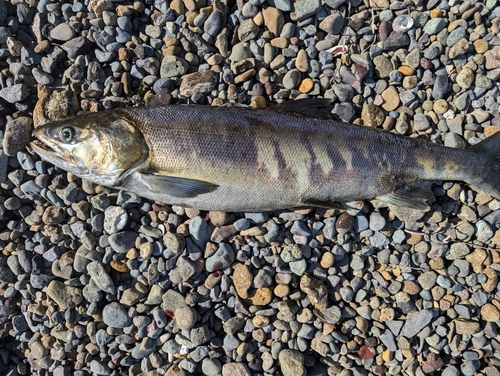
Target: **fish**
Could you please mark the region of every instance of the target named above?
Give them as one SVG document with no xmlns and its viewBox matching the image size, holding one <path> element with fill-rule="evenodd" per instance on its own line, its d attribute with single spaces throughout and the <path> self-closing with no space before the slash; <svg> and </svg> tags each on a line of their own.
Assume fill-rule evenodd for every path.
<svg viewBox="0 0 500 376">
<path fill-rule="evenodd" d="M 238 212 L 281 210 L 315 206 L 333 208 L 344 202 L 378 199 L 384 203 L 424 210 L 429 208 L 428 196 L 434 181 L 462 181 L 495 197 L 500 197 L 500 133 L 491 136 L 481 142 L 466 149 L 449 148 L 443 145 L 364 126 L 335 121 L 329 112 L 329 99 L 299 99 L 263 109 L 219 107 L 196 105 L 170 105 L 115 109 L 85 114 L 36 127 L 31 147 L 42 159 L 93 183 L 131 192 L 145 198 L 167 204 L 206 210 Z"/>
</svg>

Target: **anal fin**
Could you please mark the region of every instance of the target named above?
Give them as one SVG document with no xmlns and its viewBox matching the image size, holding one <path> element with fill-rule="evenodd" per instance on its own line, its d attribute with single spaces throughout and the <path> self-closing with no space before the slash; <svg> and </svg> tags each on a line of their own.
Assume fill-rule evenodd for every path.
<svg viewBox="0 0 500 376">
<path fill-rule="evenodd" d="M 314 198 L 307 198 L 303 200 L 302 201 L 305 207 L 306 206 L 311 206 L 324 208 L 331 209 L 342 210 L 346 210 L 346 209 L 342 204 L 341 202 L 337 201 L 326 200 L 322 200 Z"/>
<path fill-rule="evenodd" d="M 430 191 L 431 193 L 431 186 L 433 182 L 428 180 L 424 180 L 403 189 L 384 195 L 376 197 L 378 199 L 389 204 L 406 207 L 419 210 L 426 211 L 430 209 L 428 202 Z"/>
</svg>

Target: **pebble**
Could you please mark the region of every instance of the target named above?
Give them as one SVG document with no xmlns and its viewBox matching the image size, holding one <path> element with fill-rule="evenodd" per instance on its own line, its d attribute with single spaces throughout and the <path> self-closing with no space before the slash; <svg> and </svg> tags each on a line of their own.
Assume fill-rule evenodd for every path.
<svg viewBox="0 0 500 376">
<path fill-rule="evenodd" d="M 235 258 L 234 251 L 230 244 L 224 243 L 220 243 L 216 252 L 206 260 L 206 264 L 205 264 L 207 272 L 214 272 L 228 268 L 234 262 Z"/>
<path fill-rule="evenodd" d="M 10 121 L 6 124 L 5 131 L 3 137 L 3 150 L 6 155 L 12 157 L 17 156 L 17 152 L 23 152 L 25 148 L 29 143 L 30 137 L 32 130 L 32 119 L 25 117 L 21 117 Z"/>
<path fill-rule="evenodd" d="M 190 330 L 195 324 L 197 320 L 198 316 L 197 312 L 191 307 L 186 306 L 175 309 L 174 316 L 176 320 L 177 326 L 182 330 Z"/>
<path fill-rule="evenodd" d="M 202 363 L 201 367 L 203 374 L 207 375 L 208 376 L 215 376 L 221 373 L 222 367 L 220 362 L 216 359 L 205 358 Z"/>
<path fill-rule="evenodd" d="M 116 206 L 111 206 L 106 208 L 104 212 L 104 227 L 105 231 L 109 234 L 113 234 L 118 232 L 122 230 L 126 227 L 128 220 L 128 213 L 124 208 Z"/>
<path fill-rule="evenodd" d="M 114 293 L 115 289 L 113 281 L 104 267 L 101 263 L 93 261 L 87 265 L 87 270 L 90 276 L 98 287 L 105 292 Z"/>
<path fill-rule="evenodd" d="M 306 368 L 304 367 L 305 357 L 301 352 L 293 350 L 288 349 L 284 349 L 279 352 L 279 356 L 280 368 L 283 375 L 290 376 L 304 376 L 306 373 Z"/>
<path fill-rule="evenodd" d="M 56 26 L 50 31 L 50 35 L 53 39 L 65 42 L 70 40 L 75 36 L 75 32 L 74 30 L 69 24 L 65 23 L 61 23 Z"/>
<path fill-rule="evenodd" d="M 166 55 L 163 59 L 161 63 L 160 72 L 160 77 L 164 78 L 177 77 L 183 75 L 188 70 L 189 66 L 187 62 L 183 59 L 176 56 Z M 101 59 L 106 61 L 107 59 Z"/>
<path fill-rule="evenodd" d="M 200 217 L 201 216 L 196 216 L 190 221 L 189 226 L 189 233 L 193 241 L 200 249 L 204 249 L 206 244 L 210 238 L 211 233 L 212 231 L 207 222 Z"/>
<path fill-rule="evenodd" d="M 46 290 L 46 294 L 62 309 L 75 308 L 81 303 L 83 298 L 81 290 L 79 288 L 71 286 L 67 286 L 61 282 L 53 280 L 48 285 Z"/>
<path fill-rule="evenodd" d="M 127 253 L 130 249 L 134 247 L 137 236 L 136 232 L 126 231 L 115 233 L 108 237 L 108 241 L 113 250 L 118 253 L 121 254 Z"/>
<path fill-rule="evenodd" d="M 252 374 L 251 373 L 247 365 L 243 363 L 235 362 L 233 363 L 227 363 L 222 366 L 222 375 L 225 376 L 240 375 L 245 376 L 249 376 Z"/>
<path fill-rule="evenodd" d="M 430 323 L 433 317 L 432 312 L 428 310 L 423 310 L 414 313 L 410 316 L 408 318 L 403 326 L 401 331 L 401 335 L 408 338 L 412 338 L 416 335 Z"/>
<path fill-rule="evenodd" d="M 29 96 L 29 91 L 25 84 L 15 84 L 9 87 L 6 87 L 0 90 L 0 97 L 9 103 L 13 104 L 21 101 L 25 99 Z"/>
<path fill-rule="evenodd" d="M 123 328 L 127 327 L 130 323 L 130 319 L 124 307 L 120 304 L 116 302 L 112 302 L 104 306 L 102 313 L 103 322 L 107 325 L 113 328 Z"/>
</svg>

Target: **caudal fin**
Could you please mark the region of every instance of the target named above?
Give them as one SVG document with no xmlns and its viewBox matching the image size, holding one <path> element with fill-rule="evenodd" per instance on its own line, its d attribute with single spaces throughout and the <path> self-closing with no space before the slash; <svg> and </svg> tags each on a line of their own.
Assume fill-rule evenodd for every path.
<svg viewBox="0 0 500 376">
<path fill-rule="evenodd" d="M 483 141 L 469 148 L 470 151 L 481 155 L 479 159 L 483 164 L 480 175 L 472 179 L 469 183 L 478 189 L 499 199 L 500 199 L 500 132 L 497 132 Z"/>
</svg>

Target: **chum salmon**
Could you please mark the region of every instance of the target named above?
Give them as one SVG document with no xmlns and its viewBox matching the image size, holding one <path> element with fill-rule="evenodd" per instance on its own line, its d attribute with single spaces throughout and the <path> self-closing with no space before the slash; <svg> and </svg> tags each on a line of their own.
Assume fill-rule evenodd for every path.
<svg viewBox="0 0 500 376">
<path fill-rule="evenodd" d="M 140 196 L 167 204 L 196 208 L 202 210 L 235 211 L 259 211 L 312 206 L 335 207 L 337 203 L 365 199 L 378 199 L 387 203 L 425 210 L 431 182 L 437 180 L 462 181 L 500 199 L 500 132 L 465 150 L 445 146 L 363 126 L 334 121 L 324 107 L 330 102 L 324 99 L 302 99 L 265 109 L 228 108 L 192 105 L 172 105 L 116 109 L 81 115 L 41 126 L 34 130 L 33 150 L 45 160 L 90 182 L 135 193 Z"/>
</svg>

